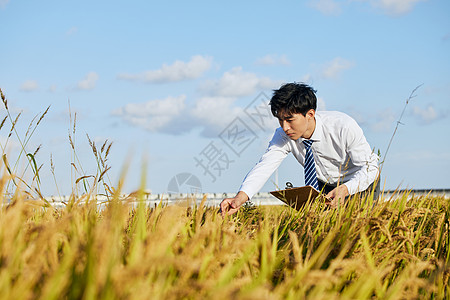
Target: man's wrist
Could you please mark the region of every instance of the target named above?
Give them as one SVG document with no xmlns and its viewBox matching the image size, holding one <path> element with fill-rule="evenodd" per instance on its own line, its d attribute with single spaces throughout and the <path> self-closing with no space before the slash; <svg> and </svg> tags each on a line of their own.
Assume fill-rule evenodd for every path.
<svg viewBox="0 0 450 300">
<path fill-rule="evenodd" d="M 349 195 L 355 194 L 358 191 L 354 191 L 355 187 L 354 189 L 354 184 L 351 184 L 353 183 L 349 181 L 347 182 L 346 182 L 340 185 L 344 185 L 347 189 Z"/>
<path fill-rule="evenodd" d="M 248 195 L 244 192 L 243 191 L 239 191 L 236 196 L 235 199 L 238 200 L 239 206 L 243 205 L 245 202 L 249 200 L 249 199 Z"/>
<path fill-rule="evenodd" d="M 346 186 L 345 182 L 343 185 L 342 183 L 343 188 L 345 188 L 347 192 L 347 194 L 350 194 L 350 190 L 349 189 L 347 184 Z"/>
</svg>

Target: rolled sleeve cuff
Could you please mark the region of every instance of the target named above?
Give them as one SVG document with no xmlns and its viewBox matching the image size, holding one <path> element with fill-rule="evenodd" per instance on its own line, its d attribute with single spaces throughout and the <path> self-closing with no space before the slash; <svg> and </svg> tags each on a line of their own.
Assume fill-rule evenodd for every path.
<svg viewBox="0 0 450 300">
<path fill-rule="evenodd" d="M 252 198 L 257 192 L 252 191 L 249 189 L 242 188 L 238 191 L 241 192 L 241 191 L 244 192 L 248 197 L 250 201 Z"/>
</svg>

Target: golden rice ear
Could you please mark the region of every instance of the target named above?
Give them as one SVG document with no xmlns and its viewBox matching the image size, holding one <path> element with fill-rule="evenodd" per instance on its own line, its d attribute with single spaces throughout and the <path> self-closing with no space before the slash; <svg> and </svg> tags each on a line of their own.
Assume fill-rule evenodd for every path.
<svg viewBox="0 0 450 300">
<path fill-rule="evenodd" d="M 223 219 L 217 215 L 217 208 L 208 206 L 208 198 L 196 199 L 191 206 L 167 205 L 162 197 L 161 206 L 149 207 L 142 200 L 137 207 L 125 199 L 117 199 L 100 208 L 86 197 L 73 196 L 73 204 L 52 210 L 33 202 L 17 200 L 23 197 L 18 193 L 13 204 L 2 206 L 0 210 L 0 251 L 1 273 L 13 276 L 17 280 L 6 280 L 0 286 L 0 293 L 12 299 L 30 298 L 60 299 L 62 294 L 81 299 L 88 289 L 95 299 L 107 294 L 109 298 L 151 298 L 156 295 L 166 299 L 213 297 L 217 294 L 224 298 L 283 297 L 290 294 L 294 298 L 332 298 L 337 295 L 358 300 L 366 295 L 384 298 L 389 295 L 395 298 L 418 298 L 443 297 L 449 287 L 448 263 L 449 251 L 448 236 L 450 205 L 444 197 L 399 195 L 396 200 L 377 202 L 374 207 L 364 205 L 365 200 L 351 196 L 344 210 L 325 210 L 320 202 L 312 202 L 297 212 L 285 206 L 249 206 L 230 218 Z"/>
</svg>

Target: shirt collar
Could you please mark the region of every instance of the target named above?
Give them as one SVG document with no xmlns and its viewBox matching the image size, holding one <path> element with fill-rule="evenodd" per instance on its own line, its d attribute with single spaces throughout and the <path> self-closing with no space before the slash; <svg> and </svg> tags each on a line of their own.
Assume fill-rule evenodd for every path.
<svg viewBox="0 0 450 300">
<path fill-rule="evenodd" d="M 323 123 L 321 118 L 316 112 L 315 117 L 316 124 L 315 122 L 315 128 L 313 133 L 309 140 L 311 140 L 315 142 L 320 141 L 323 135 Z"/>
</svg>

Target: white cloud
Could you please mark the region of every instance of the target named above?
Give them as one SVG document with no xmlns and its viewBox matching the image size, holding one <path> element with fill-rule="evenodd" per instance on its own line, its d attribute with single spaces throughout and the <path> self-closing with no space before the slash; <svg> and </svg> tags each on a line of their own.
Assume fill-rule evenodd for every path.
<svg viewBox="0 0 450 300">
<path fill-rule="evenodd" d="M 377 112 L 367 112 L 363 113 L 353 109 L 349 109 L 348 112 L 357 122 L 361 126 L 366 127 L 372 131 L 377 132 L 391 132 L 397 124 L 400 112 L 396 112 L 391 108 L 386 108 Z M 424 108 L 413 106 L 411 112 L 408 108 L 409 113 L 408 114 L 417 120 L 420 124 L 430 124 L 438 120 L 448 117 L 450 113 L 449 111 L 436 109 L 432 104 L 430 104 Z"/>
<path fill-rule="evenodd" d="M 331 0 L 309 0 L 309 6 L 319 11 L 325 15 L 337 15 L 341 14 L 344 5 L 348 5 L 354 3 L 368 3 L 373 7 L 382 11 L 387 15 L 393 16 L 397 16 L 406 14 L 410 12 L 414 7 L 417 3 L 427 1 L 429 0 L 351 0 L 347 1 Z"/>
<path fill-rule="evenodd" d="M 420 150 L 413 151 L 410 148 L 407 152 L 402 152 L 392 153 L 392 158 L 395 159 L 405 161 L 419 161 L 423 163 L 426 160 L 432 162 L 439 162 L 450 161 L 450 152 L 446 151 L 440 151 L 436 149 L 429 148 L 425 150 L 418 149 Z"/>
<path fill-rule="evenodd" d="M 396 121 L 397 116 L 391 108 L 387 108 L 386 110 L 380 111 L 374 119 L 376 121 L 370 125 L 370 127 L 373 131 L 378 132 L 387 132 L 392 128 Z"/>
<path fill-rule="evenodd" d="M 342 12 L 341 5 L 341 4 L 334 0 L 313 0 L 309 2 L 310 6 L 317 10 L 326 15 L 338 15 Z"/>
<path fill-rule="evenodd" d="M 210 95 L 226 97 L 237 97 L 255 94 L 261 90 L 271 89 L 279 87 L 282 81 L 274 81 L 267 77 L 259 78 L 256 74 L 248 72 L 244 72 L 241 67 L 234 67 L 229 71 L 224 73 L 224 75 L 218 80 L 209 80 L 205 82 L 200 86 L 200 90 Z"/>
<path fill-rule="evenodd" d="M 225 97 L 202 97 L 197 100 L 193 106 L 188 107 L 186 104 L 186 96 L 182 95 L 177 97 L 170 97 L 159 100 L 153 100 L 143 103 L 130 103 L 112 112 L 113 115 L 118 116 L 127 122 L 133 125 L 152 132 L 166 133 L 175 135 L 187 132 L 195 128 L 202 128 L 201 135 L 208 137 L 216 137 L 235 117 L 244 115 L 243 108 L 233 105 L 237 98 Z"/>
<path fill-rule="evenodd" d="M 340 57 L 335 57 L 332 61 L 325 64 L 322 71 L 322 76 L 325 78 L 334 79 L 332 78 L 337 78 L 342 71 L 349 69 L 354 66 L 354 63 L 345 59 Z"/>
<path fill-rule="evenodd" d="M 193 120 L 196 120 L 200 126 L 204 128 L 203 134 L 207 136 L 217 135 L 227 127 L 234 120 L 238 117 L 248 126 L 255 131 L 267 131 L 271 132 L 279 126 L 277 119 L 273 117 L 268 103 L 270 98 L 262 92 L 255 98 L 242 106 L 234 104 L 240 98 L 236 97 L 212 96 L 207 96 L 199 98 L 196 102 L 194 108 L 190 110 L 190 114 Z"/>
<path fill-rule="evenodd" d="M 426 1 L 428 0 L 372 0 L 371 2 L 373 6 L 377 7 L 382 9 L 386 14 L 396 16 L 405 14 L 411 11 L 416 4 L 420 2 Z"/>
<path fill-rule="evenodd" d="M 207 127 L 212 126 L 216 128 L 223 128 L 227 125 L 236 117 L 243 114 L 243 110 L 241 107 L 233 106 L 233 105 L 237 98 L 231 97 L 223 97 L 219 96 L 217 97 L 203 97 L 197 100 L 194 107 L 190 112 L 191 116 L 200 121 Z"/>
<path fill-rule="evenodd" d="M 188 132 L 195 128 L 201 129 L 201 135 L 205 137 L 217 137 L 237 116 L 251 123 L 247 124 L 255 130 L 259 130 L 256 124 L 253 124 L 246 114 L 244 108 L 235 104 L 238 98 L 234 97 L 212 96 L 206 96 L 199 98 L 193 105 L 188 106 L 185 101 L 186 97 L 184 95 L 177 97 L 170 97 L 160 100 L 153 100 L 143 103 L 131 103 L 124 106 L 111 112 L 111 114 L 119 117 L 125 121 L 133 125 L 152 132 L 166 133 L 176 135 Z M 266 127 L 272 131 L 278 126 L 275 118 L 271 118 L 271 122 Z"/>
<path fill-rule="evenodd" d="M 38 84 L 36 80 L 27 80 L 20 86 L 20 90 L 22 91 L 29 92 L 34 91 L 39 89 L 39 88 Z"/>
<path fill-rule="evenodd" d="M 308 74 L 303 75 L 300 80 L 300 82 L 307 83 L 305 84 L 312 85 L 313 80 L 313 76 L 312 75 L 308 73 Z"/>
<path fill-rule="evenodd" d="M 201 95 L 194 103 L 188 104 L 185 101 L 186 96 L 174 97 L 170 97 L 160 100 L 152 100 L 145 103 L 130 103 L 112 112 L 112 114 L 120 117 L 127 122 L 135 126 L 154 132 L 173 134 L 177 135 L 183 133 L 188 132 L 195 128 L 201 129 L 201 134 L 206 137 L 216 137 L 238 116 L 244 118 L 249 119 L 244 110 L 247 105 L 239 106 L 235 104 L 239 97 L 252 95 L 255 96 L 263 90 L 278 88 L 282 82 L 272 80 L 268 78 L 261 78 L 252 73 L 244 72 L 241 67 L 236 67 L 224 73 L 222 77 L 216 80 L 208 80 L 199 86 L 199 91 Z M 253 125 L 256 129 L 254 130 L 260 130 L 257 125 Z M 275 129 L 274 125 L 271 130 Z"/>
<path fill-rule="evenodd" d="M 357 109 L 356 109 L 353 107 L 346 109 L 346 113 L 352 117 L 358 124 L 359 126 L 364 127 L 369 125 L 369 120 L 374 119 L 368 117 L 367 114 L 363 113 Z"/>
<path fill-rule="evenodd" d="M 95 72 L 89 72 L 85 77 L 84 79 L 78 82 L 77 87 L 78 89 L 83 90 L 91 90 L 95 88 L 96 84 L 96 83 L 99 78 L 98 74 Z"/>
<path fill-rule="evenodd" d="M 422 122 L 422 123 L 429 124 L 439 119 L 446 117 L 447 113 L 444 111 L 437 111 L 434 107 L 433 105 L 429 104 L 426 108 L 422 108 L 417 106 L 412 107 L 412 114 Z"/>
<path fill-rule="evenodd" d="M 52 93 L 56 92 L 57 87 L 55 86 L 57 85 L 51 85 L 48 90 L 48 91 Z"/>
<path fill-rule="evenodd" d="M 130 103 L 112 112 L 112 114 L 120 117 L 126 121 L 132 124 L 153 132 L 162 129 L 162 131 L 166 131 L 170 132 L 172 128 L 163 128 L 180 115 L 185 109 L 185 102 L 186 96 L 182 95 L 177 97 L 168 97 L 164 99 L 152 100 L 142 103 Z"/>
<path fill-rule="evenodd" d="M 279 126 L 278 121 L 271 115 L 270 107 L 266 102 L 264 97 L 260 94 L 253 103 L 248 103 L 247 112 L 244 107 L 234 105 L 238 98 L 217 96 L 215 97 L 203 97 L 197 100 L 194 107 L 189 112 L 195 126 L 203 128 L 202 135 L 208 137 L 217 137 L 223 131 L 238 117 L 250 128 L 254 131 L 260 132 L 260 131 L 273 133 L 273 130 Z"/>
<path fill-rule="evenodd" d="M 0 0 L 0 7 L 3 8 L 9 3 L 9 0 Z"/>
<path fill-rule="evenodd" d="M 275 55 L 269 54 L 265 56 L 256 60 L 256 64 L 259 65 L 290 65 L 290 62 L 286 55 Z"/>
<path fill-rule="evenodd" d="M 137 74 L 133 74 L 123 73 L 118 75 L 118 79 L 143 81 L 150 83 L 159 83 L 174 82 L 198 78 L 205 72 L 211 68 L 212 62 L 212 58 L 198 55 L 192 57 L 189 62 L 185 62 L 177 60 L 173 64 L 169 65 L 164 64 L 160 69 L 147 71 Z"/>
<path fill-rule="evenodd" d="M 326 106 L 325 101 L 321 98 L 317 98 L 317 110 L 321 111 L 325 111 L 326 110 Z"/>
</svg>

